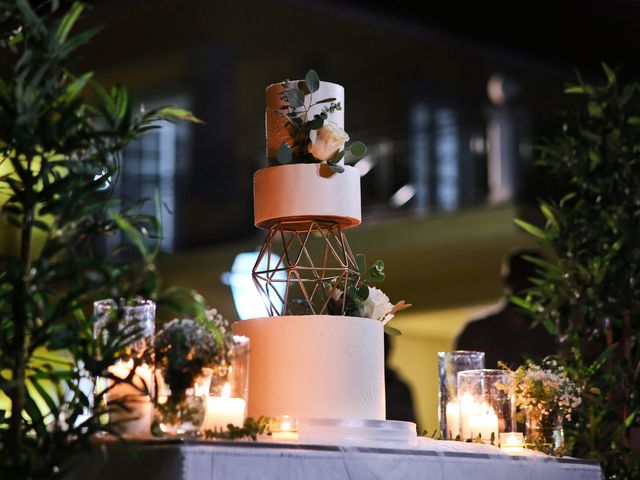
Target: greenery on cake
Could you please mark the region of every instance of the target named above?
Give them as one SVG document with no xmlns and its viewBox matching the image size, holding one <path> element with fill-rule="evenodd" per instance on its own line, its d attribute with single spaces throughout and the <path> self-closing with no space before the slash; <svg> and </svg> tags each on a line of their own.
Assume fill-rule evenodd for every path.
<svg viewBox="0 0 640 480">
<path fill-rule="evenodd" d="M 314 163 L 321 162 L 325 163 L 335 172 L 341 173 L 344 169 L 340 163 L 343 159 L 347 149 L 355 159 L 363 157 L 367 150 L 365 144 L 359 141 L 354 142 L 345 148 L 345 143 L 350 140 L 348 134 L 338 125 L 329 119 L 333 113 L 342 109 L 340 102 L 336 102 L 337 98 L 327 98 L 315 100 L 312 95 L 320 89 L 320 81 L 317 73 L 313 70 L 308 70 L 304 80 L 293 82 L 286 80 L 282 82 L 283 88 L 280 99 L 284 104 L 274 112 L 286 118 L 285 126 L 288 130 L 289 136 L 289 143 L 285 142 L 278 148 L 276 160 L 278 164 Z M 310 108 L 320 105 L 325 105 L 319 113 L 310 118 Z"/>
<path fill-rule="evenodd" d="M 411 306 L 402 300 L 395 304 L 391 303 L 388 296 L 381 290 L 373 285 L 383 282 L 385 278 L 384 262 L 378 258 L 369 268 L 365 254 L 356 254 L 355 259 L 360 275 L 356 278 L 350 277 L 347 283 L 346 293 L 337 288 L 333 289 L 332 297 L 328 303 L 328 313 L 334 315 L 342 315 L 371 318 L 381 322 L 385 327 L 385 331 L 391 335 L 399 335 L 399 331 L 387 324 L 394 318 L 396 313 Z"/>
</svg>

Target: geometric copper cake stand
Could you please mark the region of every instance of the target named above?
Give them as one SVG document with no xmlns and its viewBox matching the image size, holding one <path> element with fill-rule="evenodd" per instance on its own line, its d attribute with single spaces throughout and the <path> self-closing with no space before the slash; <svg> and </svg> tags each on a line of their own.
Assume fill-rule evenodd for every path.
<svg viewBox="0 0 640 480">
<path fill-rule="evenodd" d="M 343 230 L 343 226 L 336 221 L 319 219 L 296 219 L 277 221 L 270 226 L 253 270 L 253 280 L 260 293 L 270 316 L 287 315 L 299 315 L 344 314 L 346 298 L 345 294 L 337 301 L 349 284 L 356 285 L 361 277 L 356 262 Z"/>
</svg>

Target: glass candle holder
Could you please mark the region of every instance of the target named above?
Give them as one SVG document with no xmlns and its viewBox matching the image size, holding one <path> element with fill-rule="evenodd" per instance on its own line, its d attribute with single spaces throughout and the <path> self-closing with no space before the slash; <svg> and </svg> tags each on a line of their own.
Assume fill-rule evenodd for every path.
<svg viewBox="0 0 640 480">
<path fill-rule="evenodd" d="M 93 303 L 95 320 L 94 327 L 94 334 L 96 338 L 103 336 L 106 341 L 111 332 L 124 333 L 132 337 L 131 341 L 126 344 L 131 350 L 131 355 L 135 357 L 141 355 L 149 345 L 152 345 L 155 332 L 155 319 L 156 305 L 152 300 L 136 298 L 128 300 L 122 298 L 117 302 L 113 299 L 106 299 L 97 301 Z"/>
<path fill-rule="evenodd" d="M 545 410 L 539 406 L 535 405 L 526 405 L 524 410 L 526 421 L 526 441 L 528 447 L 553 456 L 563 456 L 565 447 L 563 424 L 563 415 L 561 411 L 556 411 L 552 409 Z"/>
<path fill-rule="evenodd" d="M 483 369 L 485 365 L 485 352 L 469 351 L 438 352 L 439 368 L 439 402 L 438 417 L 440 430 L 444 439 L 455 439 L 460 432 L 459 417 L 458 392 L 457 374 L 461 371 Z"/>
<path fill-rule="evenodd" d="M 460 417 L 461 435 L 463 440 L 480 438 L 484 443 L 498 443 L 499 433 L 515 431 L 515 381 L 513 373 L 497 369 L 480 369 L 474 370 L 462 371 L 458 373 L 458 396 Z"/>
<path fill-rule="evenodd" d="M 499 434 L 500 444 L 500 448 L 507 453 L 522 453 L 524 446 L 524 437 L 523 433 L 519 432 L 503 432 Z"/>
<path fill-rule="evenodd" d="M 280 440 L 298 440 L 298 422 L 297 417 L 286 415 L 281 415 L 272 418 L 269 423 L 269 429 L 271 432 L 273 439 Z"/>
<path fill-rule="evenodd" d="M 243 426 L 246 413 L 246 408 L 248 397 L 249 353 L 249 337 L 235 335 L 228 345 L 226 358 L 221 364 L 213 366 L 210 386 L 207 398 L 207 410 L 202 430 L 222 431 L 226 430 L 229 424 L 239 427 Z"/>
<path fill-rule="evenodd" d="M 131 339 L 127 345 L 131 356 L 125 360 L 121 360 L 108 367 L 108 373 L 128 382 L 116 382 L 112 379 L 101 378 L 96 380 L 96 390 L 107 390 L 104 399 L 108 412 L 108 422 L 112 431 L 125 436 L 148 436 L 150 432 L 153 407 L 151 400 L 154 390 L 153 367 L 139 361 L 148 346 L 152 344 L 155 331 L 155 304 L 152 300 L 140 299 L 126 300 L 122 299 L 118 302 L 112 299 L 94 301 L 94 336 L 108 342 L 109 336 L 116 333 L 128 335 Z M 137 365 L 133 374 L 134 365 Z"/>
</svg>

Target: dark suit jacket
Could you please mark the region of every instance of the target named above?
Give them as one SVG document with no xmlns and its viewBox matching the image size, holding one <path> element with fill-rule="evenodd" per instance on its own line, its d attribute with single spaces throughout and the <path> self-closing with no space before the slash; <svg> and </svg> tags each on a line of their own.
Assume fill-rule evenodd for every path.
<svg viewBox="0 0 640 480">
<path fill-rule="evenodd" d="M 531 329 L 532 320 L 518 311 L 513 305 L 505 303 L 495 312 L 483 317 L 470 321 L 463 329 L 455 341 L 455 348 L 459 350 L 473 350 L 485 352 L 485 368 L 498 368 L 498 359 L 513 368 L 519 366 L 526 358 L 530 358 L 538 362 L 546 356 L 557 353 L 557 349 L 554 336 L 548 333 L 546 329 L 541 325 Z"/>
</svg>

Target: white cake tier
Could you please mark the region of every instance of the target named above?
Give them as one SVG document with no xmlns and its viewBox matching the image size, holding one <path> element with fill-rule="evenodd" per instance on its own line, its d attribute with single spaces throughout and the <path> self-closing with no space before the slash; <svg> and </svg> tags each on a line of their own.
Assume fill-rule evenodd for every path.
<svg viewBox="0 0 640 480">
<path fill-rule="evenodd" d="M 283 83 L 278 83 L 267 86 L 266 93 L 266 103 L 265 124 L 267 151 L 267 158 L 273 161 L 276 157 L 277 151 L 283 143 L 287 142 L 291 146 L 290 138 L 288 130 L 285 124 L 288 120 L 283 116 L 274 112 L 274 110 L 281 109 L 284 105 L 280 97 L 284 87 Z M 305 106 L 308 106 L 317 101 L 329 98 L 336 98 L 336 102 L 340 102 L 342 109 L 329 114 L 329 120 L 335 123 L 344 129 L 344 88 L 338 84 L 320 81 L 319 90 L 309 95 L 305 95 Z M 310 121 L 315 115 L 321 113 L 322 109 L 330 104 L 325 103 L 310 107 L 307 117 Z M 289 82 L 290 85 L 300 82 L 299 80 Z M 312 136 L 316 133 L 312 131 Z"/>
<path fill-rule="evenodd" d="M 254 220 L 257 227 L 267 229 L 278 221 L 287 220 L 325 220 L 337 222 L 346 228 L 361 224 L 360 175 L 354 167 L 345 166 L 343 173 L 334 173 L 326 164 L 318 163 L 316 164 L 297 164 L 268 167 L 257 171 L 254 175 Z"/>
<path fill-rule="evenodd" d="M 385 419 L 383 324 L 368 318 L 321 315 L 306 315 L 257 318 L 236 322 L 233 327 L 233 333 L 250 337 L 250 361 L 248 414 L 255 418 L 261 416 L 291 415 L 300 418 L 370 419 Z"/>
</svg>

